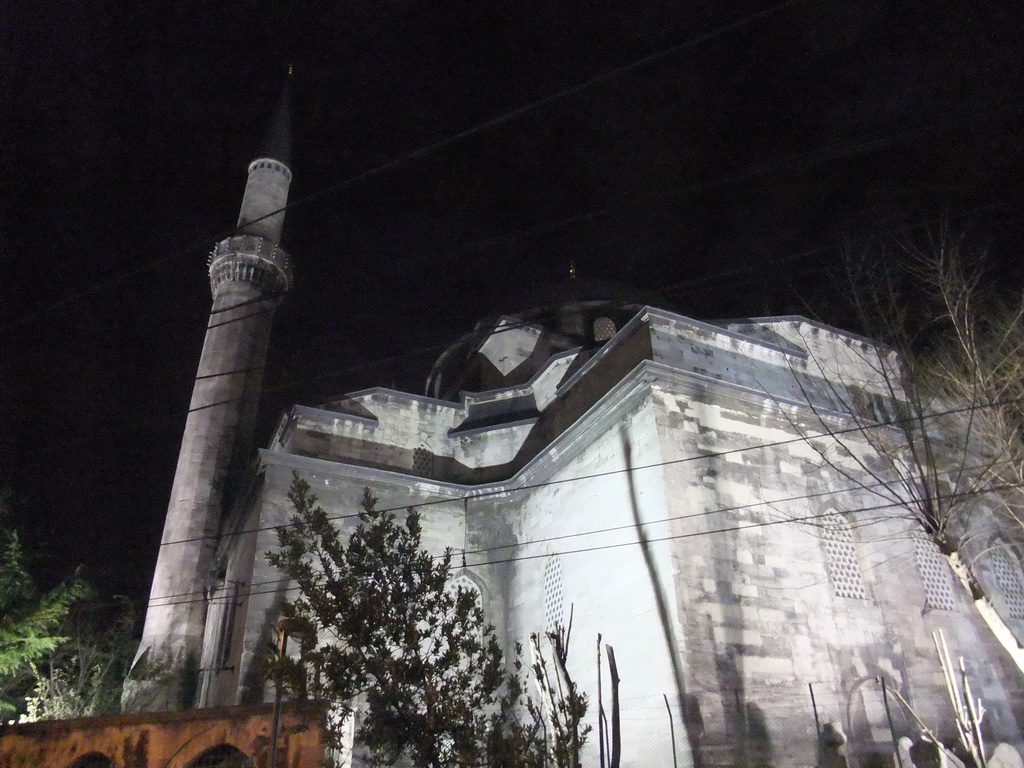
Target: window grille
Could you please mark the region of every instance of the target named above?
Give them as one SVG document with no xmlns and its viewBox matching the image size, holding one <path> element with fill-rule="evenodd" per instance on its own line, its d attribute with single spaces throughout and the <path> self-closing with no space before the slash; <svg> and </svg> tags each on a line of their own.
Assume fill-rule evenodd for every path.
<svg viewBox="0 0 1024 768">
<path fill-rule="evenodd" d="M 926 606 L 934 609 L 954 611 L 957 607 L 952 576 L 948 564 L 935 543 L 923 535 L 915 535 L 914 540 L 916 564 L 924 586 Z"/>
<path fill-rule="evenodd" d="M 991 553 L 990 559 L 996 582 L 1010 619 L 1024 619 L 1024 586 L 1021 581 L 1020 570 L 1006 553 L 997 550 Z"/>
<path fill-rule="evenodd" d="M 456 592 L 461 589 L 471 592 L 476 596 L 478 604 L 482 607 L 482 600 L 480 590 L 477 584 L 465 574 L 460 574 L 448 582 L 448 589 Z"/>
<path fill-rule="evenodd" d="M 414 449 L 413 454 L 413 473 L 420 476 L 428 477 L 432 475 L 433 471 L 433 454 L 427 447 L 421 445 Z"/>
<path fill-rule="evenodd" d="M 545 629 L 549 632 L 554 632 L 557 626 L 564 626 L 565 622 L 563 575 L 560 560 L 557 556 L 550 557 L 545 565 L 544 578 L 544 595 Z"/>
<path fill-rule="evenodd" d="M 616 327 L 614 321 L 607 317 L 602 316 L 593 321 L 593 334 L 595 342 L 602 342 L 610 339 L 616 334 Z"/>
<path fill-rule="evenodd" d="M 827 566 L 834 590 L 837 596 L 860 599 L 867 599 L 866 593 L 848 522 L 838 515 L 836 515 L 827 521 L 823 530 L 823 547 L 826 557 Z"/>
</svg>

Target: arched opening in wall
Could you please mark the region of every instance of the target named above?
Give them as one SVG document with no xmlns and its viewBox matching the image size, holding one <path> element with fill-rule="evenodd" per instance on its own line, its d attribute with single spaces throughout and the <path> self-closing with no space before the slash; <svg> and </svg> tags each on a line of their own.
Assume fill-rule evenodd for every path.
<svg viewBox="0 0 1024 768">
<path fill-rule="evenodd" d="M 483 609 L 483 596 L 480 588 L 476 581 L 463 571 L 448 581 L 447 588 L 453 591 L 464 590 L 473 594 L 476 598 L 479 604 Z"/>
<path fill-rule="evenodd" d="M 73 761 L 65 768 L 119 768 L 118 765 L 104 755 L 97 753 L 91 753 Z"/>
<path fill-rule="evenodd" d="M 842 514 L 836 513 L 829 516 L 823 523 L 821 540 L 826 559 L 827 568 L 836 596 L 860 599 L 867 599 L 859 562 L 853 543 L 853 538 L 848 520 Z"/>
<path fill-rule="evenodd" d="M 615 334 L 617 329 L 613 320 L 607 317 L 602 316 L 597 318 L 593 321 L 592 328 L 594 341 L 599 343 L 611 339 Z"/>
<path fill-rule="evenodd" d="M 188 764 L 187 768 L 256 768 L 254 761 L 234 746 L 226 744 L 222 744 L 205 751 Z"/>
<path fill-rule="evenodd" d="M 447 582 L 446 589 L 456 595 L 459 591 L 463 591 L 474 597 L 476 606 L 483 612 L 486 620 L 486 613 L 482 590 L 477 582 L 463 570 Z"/>
<path fill-rule="evenodd" d="M 560 558 L 556 555 L 549 558 L 545 564 L 544 577 L 544 598 L 545 632 L 554 632 L 557 627 L 565 627 L 565 618 L 563 574 Z"/>
</svg>

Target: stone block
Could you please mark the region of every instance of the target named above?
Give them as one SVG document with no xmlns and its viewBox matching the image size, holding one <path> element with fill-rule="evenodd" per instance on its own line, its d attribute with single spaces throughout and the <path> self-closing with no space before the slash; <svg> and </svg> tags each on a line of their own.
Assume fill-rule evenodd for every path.
<svg viewBox="0 0 1024 768">
<path fill-rule="evenodd" d="M 758 646 L 762 645 L 762 640 L 761 633 L 755 629 L 742 629 L 725 626 L 716 626 L 713 631 L 713 635 L 714 639 L 717 644 L 735 644 L 747 646 Z"/>
</svg>

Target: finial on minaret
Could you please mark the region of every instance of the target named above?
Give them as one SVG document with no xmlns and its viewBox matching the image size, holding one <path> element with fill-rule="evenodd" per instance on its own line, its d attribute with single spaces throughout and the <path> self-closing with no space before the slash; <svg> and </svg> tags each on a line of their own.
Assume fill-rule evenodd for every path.
<svg viewBox="0 0 1024 768">
<path fill-rule="evenodd" d="M 259 154 L 249 165 L 247 183 L 239 215 L 237 226 L 241 233 L 258 237 L 275 246 L 279 244 L 287 202 L 288 190 L 292 176 L 290 168 L 291 157 L 290 146 L 290 78 L 283 89 L 267 131 Z"/>
<path fill-rule="evenodd" d="M 291 143 L 290 139 L 291 107 L 291 67 L 289 64 L 289 74 L 274 113 L 266 131 L 260 152 L 259 159 L 275 159 L 288 167 L 291 163 Z"/>
</svg>

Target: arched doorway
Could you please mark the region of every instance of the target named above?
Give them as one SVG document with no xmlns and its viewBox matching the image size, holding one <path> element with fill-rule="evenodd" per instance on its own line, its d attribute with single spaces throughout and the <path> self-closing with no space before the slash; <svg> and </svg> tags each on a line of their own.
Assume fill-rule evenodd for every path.
<svg viewBox="0 0 1024 768">
<path fill-rule="evenodd" d="M 222 744 L 205 751 L 188 764 L 187 768 L 255 768 L 255 762 L 238 749 L 230 745 Z"/>
<path fill-rule="evenodd" d="M 119 768 L 116 764 L 104 755 L 97 753 L 91 753 L 77 759 L 66 767 L 69 768 Z"/>
</svg>

